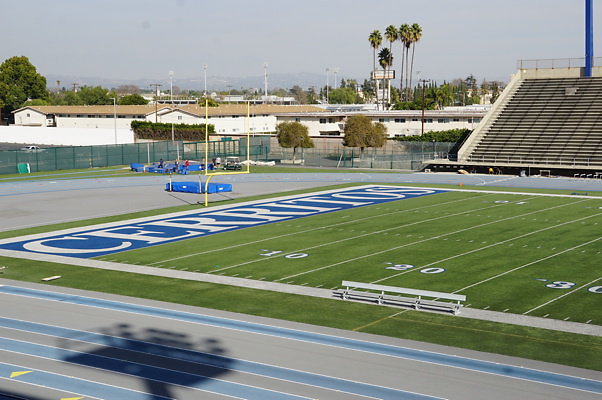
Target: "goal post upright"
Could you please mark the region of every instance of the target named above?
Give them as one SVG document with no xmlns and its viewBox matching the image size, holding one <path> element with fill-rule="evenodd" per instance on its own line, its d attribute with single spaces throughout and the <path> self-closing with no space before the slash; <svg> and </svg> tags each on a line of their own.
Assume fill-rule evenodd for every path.
<svg viewBox="0 0 602 400">
<path fill-rule="evenodd" d="M 209 172 L 208 166 L 209 154 L 208 112 L 208 100 L 206 97 L 205 102 L 205 174 L 206 178 L 205 183 L 205 187 L 204 200 L 205 206 L 208 206 L 208 189 L 210 180 L 214 176 L 225 175 L 250 174 L 250 101 L 247 101 L 247 126 L 246 155 L 247 161 L 245 170 L 235 171 L 225 171 Z"/>
</svg>

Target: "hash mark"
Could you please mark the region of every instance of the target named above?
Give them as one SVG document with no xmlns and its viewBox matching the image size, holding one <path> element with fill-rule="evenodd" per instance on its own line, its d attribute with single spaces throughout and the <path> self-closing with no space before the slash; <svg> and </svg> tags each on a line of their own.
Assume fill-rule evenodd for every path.
<svg viewBox="0 0 602 400">
<path fill-rule="evenodd" d="M 567 317 L 563 319 L 565 320 L 563 321 L 567 321 L 570 317 Z"/>
<path fill-rule="evenodd" d="M 588 324 L 593 320 L 589 319 L 591 320 L 586 321 L 586 324 Z"/>
<path fill-rule="evenodd" d="M 542 317 L 545 318 L 549 316 L 549 314 L 546 314 Z"/>
</svg>

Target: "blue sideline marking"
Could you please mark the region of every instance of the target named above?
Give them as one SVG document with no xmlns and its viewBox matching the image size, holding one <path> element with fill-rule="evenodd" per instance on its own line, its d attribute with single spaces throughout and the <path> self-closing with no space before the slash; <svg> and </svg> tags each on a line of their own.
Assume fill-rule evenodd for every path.
<svg viewBox="0 0 602 400">
<path fill-rule="evenodd" d="M 186 349 L 177 348 L 159 344 L 95 333 L 0 317 L 0 326 L 6 328 L 85 342 L 102 346 L 150 354 L 155 356 L 172 358 L 213 367 L 264 376 L 271 378 L 306 384 L 317 387 L 387 400 L 428 400 L 439 399 L 434 397 L 352 381 L 285 368 L 250 361 L 240 360 L 214 354 Z M 83 361 L 61 358 L 65 361 L 74 362 L 88 365 L 88 357 L 82 357 Z M 53 354 L 51 351 L 37 354 L 46 357 L 56 353 L 56 348 Z M 9 349 L 16 349 L 20 346 L 18 342 L 17 345 L 9 346 Z M 0 350 L 4 347 L 0 337 Z M 96 367 L 107 368 L 100 364 Z"/>
<path fill-rule="evenodd" d="M 0 292 L 4 293 L 57 301 L 94 307 L 177 320 L 266 335 L 354 350 L 414 360 L 515 378 L 522 379 L 596 393 L 602 393 L 602 382 L 593 380 L 509 365 L 419 350 L 327 335 L 230 319 L 133 304 L 74 295 L 10 286 L 0 286 Z"/>
<path fill-rule="evenodd" d="M 136 249 L 250 227 L 342 210 L 444 192 L 440 190 L 378 185 L 367 185 L 358 187 L 327 191 L 244 203 L 226 207 L 161 216 L 140 220 L 125 221 L 102 228 L 84 227 L 72 230 L 67 234 L 58 232 L 36 235 L 35 239 L 14 238 L 1 241 L 0 248 L 21 251 L 85 258 L 97 257 L 122 251 Z"/>
<path fill-rule="evenodd" d="M 172 400 L 165 397 L 122 388 L 91 381 L 48 372 L 25 366 L 11 364 L 0 362 L 0 377 L 8 377 L 14 371 L 30 370 L 33 372 L 9 379 L 16 381 L 37 385 L 80 395 L 102 399 L 154 400 Z"/>
</svg>

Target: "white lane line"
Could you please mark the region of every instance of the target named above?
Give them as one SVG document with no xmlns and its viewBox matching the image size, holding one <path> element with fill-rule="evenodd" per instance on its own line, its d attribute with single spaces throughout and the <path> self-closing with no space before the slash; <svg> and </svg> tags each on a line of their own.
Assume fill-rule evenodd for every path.
<svg viewBox="0 0 602 400">
<path fill-rule="evenodd" d="M 531 312 L 547 305 L 558 300 L 571 294 L 598 281 L 602 278 L 602 277 L 600 277 L 596 279 L 583 285 L 568 292 L 549 301 L 531 309 L 523 313 L 523 315 L 525 315 Z M 597 240 L 602 239 L 602 238 L 598 238 Z"/>
<path fill-rule="evenodd" d="M 257 240 L 220 248 L 216 249 L 207 250 L 200 252 L 185 255 L 147 264 L 148 265 L 152 265 L 164 262 L 167 262 L 200 255 L 207 254 L 214 252 L 222 251 L 259 243 L 271 240 L 312 232 L 350 224 L 354 224 L 360 221 L 368 220 L 384 216 L 393 215 L 401 213 L 410 212 L 417 209 L 403 209 L 405 210 L 400 210 L 368 217 L 360 218 L 320 227 L 279 235 Z M 422 207 L 419 208 L 422 209 L 444 205 L 452 204 L 458 202 L 470 200 L 480 196 L 474 196 L 474 197 L 465 198 L 444 202 Z M 485 197 L 490 195 L 485 195 L 480 197 Z"/>
<path fill-rule="evenodd" d="M 411 226 L 423 224 L 425 223 L 457 216 L 472 213 L 474 209 L 471 210 L 460 212 L 453 214 L 448 214 L 436 217 L 426 219 L 377 231 L 367 233 L 348 237 L 335 241 L 329 241 L 317 245 L 299 249 L 296 249 L 286 253 L 278 254 L 281 256 L 302 252 L 336 244 L 351 240 L 355 240 L 364 237 L 382 233 L 387 231 L 403 229 Z M 265 260 L 265 258 L 260 258 L 252 260 L 226 267 L 216 271 L 234 268 Z M 412 243 L 419 243 L 425 241 L 431 240 L 434 238 L 429 238 Z M 500 205 L 486 206 L 485 208 L 492 208 L 501 207 Z M 365 258 L 362 255 L 361 257 L 349 260 L 350 261 L 354 261 L 357 259 Z M 495 223 L 502 220 L 498 220 L 490 223 Z M 286 279 L 286 277 L 279 279 L 281 280 Z M 540 212 L 543 210 L 537 210 L 536 212 Z M 349 230 L 346 232 L 351 232 L 354 230 Z M 372 253 L 370 256 L 378 253 Z M 461 230 L 456 232 L 461 232 Z"/>
<path fill-rule="evenodd" d="M 542 258 L 520 266 L 496 275 L 476 283 L 470 285 L 452 292 L 453 293 L 461 292 L 462 291 L 478 285 L 484 283 L 515 271 L 546 260 L 557 256 L 561 254 L 569 252 L 575 249 L 592 243 L 602 239 L 602 236 L 592 240 L 578 245 L 564 250 L 560 252 L 552 254 Z"/>
<path fill-rule="evenodd" d="M 589 216 L 576 220 L 569 221 L 544 228 L 514 237 L 472 250 L 432 262 L 421 266 L 421 268 L 429 267 L 453 259 L 477 252 L 528 236 L 569 224 L 593 217 L 598 216 L 602 214 L 594 214 L 596 215 Z M 414 270 L 408 270 L 371 282 L 372 283 L 376 283 L 411 272 Z M 477 283 L 473 285 L 457 290 L 451 293 L 456 293 L 473 286 L 491 279 L 491 278 Z M 555 253 L 554 255 L 546 257 L 547 258 L 554 256 L 561 253 Z M 540 260 L 527 264 L 528 265 L 540 261 Z M 506 274 L 504 272 L 500 275 Z M 511 270 L 506 272 L 513 271 Z M 566 250 L 562 252 L 568 251 Z"/>
<path fill-rule="evenodd" d="M 417 241 L 404 244 L 380 251 L 345 260 L 332 264 L 320 267 L 307 271 L 284 277 L 275 281 L 278 281 L 318 271 L 340 265 L 346 263 L 363 259 L 413 245 L 439 239 L 448 236 L 489 225 L 494 224 L 508 220 L 515 219 L 527 214 L 521 215 L 508 217 L 498 220 L 468 227 L 455 231 Z M 475 252 L 507 242 L 512 240 L 548 229 L 552 229 L 554 227 L 548 227 L 541 230 L 529 233 L 500 242 L 476 249 L 460 254 L 445 258 L 423 266 L 421 267 L 427 267 L 451 259 Z M 376 283 L 411 272 L 411 270 L 407 270 L 372 282 L 370 283 Z M 575 203 L 569 203 L 527 213 L 530 214 L 546 211 L 557 208 L 572 205 Z M 564 224 L 575 222 L 574 220 Z M 581 200 L 578 202 L 585 201 L 587 200 Z"/>
</svg>

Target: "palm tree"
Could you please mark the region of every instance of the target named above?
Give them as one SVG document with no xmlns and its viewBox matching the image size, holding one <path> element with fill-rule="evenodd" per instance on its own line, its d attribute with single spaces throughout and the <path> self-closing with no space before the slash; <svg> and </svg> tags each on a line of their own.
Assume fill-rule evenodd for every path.
<svg viewBox="0 0 602 400">
<path fill-rule="evenodd" d="M 393 56 L 389 49 L 385 48 L 382 48 L 379 53 L 378 55 L 379 61 L 380 66 L 383 68 L 383 71 L 387 71 L 392 64 L 393 60 Z M 387 80 L 390 86 L 390 82 L 387 78 Z M 388 93 L 390 93 L 390 90 L 388 90 Z M 390 99 L 387 104 L 387 106 L 390 101 Z M 384 84 L 383 82 L 383 86 L 384 88 Z M 384 103 L 384 98 L 383 101 Z"/>
<path fill-rule="evenodd" d="M 390 69 L 392 66 L 392 62 L 393 58 L 392 47 L 393 42 L 397 41 L 399 37 L 399 32 L 395 26 L 391 25 L 390 25 L 386 28 L 385 32 L 385 36 L 389 43 L 389 52 L 391 56 L 391 62 L 388 66 Z M 390 103 L 390 80 L 388 83 L 388 89 L 387 95 L 388 103 Z M 388 70 L 387 68 L 386 76 L 388 76 Z"/>
<path fill-rule="evenodd" d="M 402 42 L 404 46 L 402 50 L 402 70 L 401 79 L 400 90 L 403 94 L 403 89 L 404 67 L 405 71 L 406 89 L 408 85 L 408 54 L 412 36 L 410 26 L 407 24 L 402 24 L 399 30 L 399 38 Z M 405 95 L 403 99 L 407 101 L 407 95 Z M 404 59 L 405 61 L 405 68 L 404 65 Z"/>
<path fill-rule="evenodd" d="M 411 27 L 412 51 L 411 63 L 410 72 L 410 89 L 412 86 L 412 73 L 413 69 L 414 59 L 415 44 L 421 39 L 422 35 L 422 27 L 416 23 L 414 23 Z"/>
<path fill-rule="evenodd" d="M 382 43 L 382 37 L 381 33 L 377 30 L 374 30 L 369 36 L 369 40 L 370 44 L 373 49 L 373 74 L 376 70 L 376 51 L 380 46 Z M 376 96 L 377 110 L 378 108 L 378 82 L 376 79 Z M 375 79 L 375 76 L 373 76 L 373 79 Z"/>
</svg>

